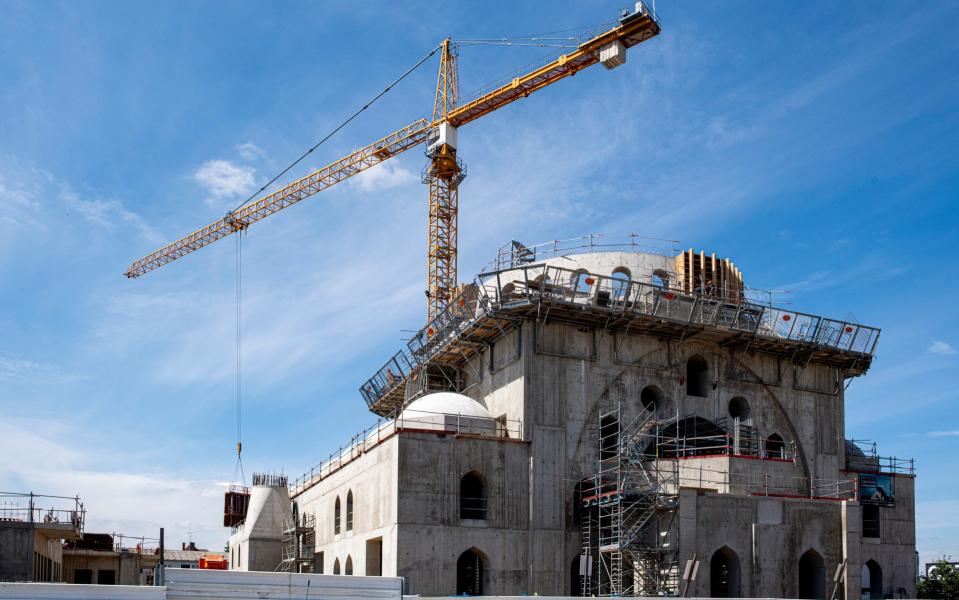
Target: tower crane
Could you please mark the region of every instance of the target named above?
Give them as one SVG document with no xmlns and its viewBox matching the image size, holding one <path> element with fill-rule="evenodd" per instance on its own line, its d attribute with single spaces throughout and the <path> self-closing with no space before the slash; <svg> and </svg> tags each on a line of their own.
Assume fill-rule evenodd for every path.
<svg viewBox="0 0 959 600">
<path fill-rule="evenodd" d="M 428 323 L 444 311 L 453 298 L 457 286 L 458 187 L 466 173 L 457 154 L 457 129 L 465 125 L 597 63 L 611 69 L 625 63 L 627 49 L 660 34 L 660 26 L 655 16 L 643 2 L 637 2 L 633 11 L 626 10 L 615 25 L 548 63 L 486 93 L 462 103 L 459 97 L 457 55 L 455 44 L 448 38 L 442 42 L 438 80 L 431 118 L 417 120 L 364 147 L 357 150 L 308 175 L 229 213 L 224 217 L 133 262 L 123 274 L 129 278 L 136 278 L 234 233 L 241 232 L 260 220 L 425 142 L 428 161 L 423 178 L 429 189 L 428 267 L 427 277 Z"/>
</svg>

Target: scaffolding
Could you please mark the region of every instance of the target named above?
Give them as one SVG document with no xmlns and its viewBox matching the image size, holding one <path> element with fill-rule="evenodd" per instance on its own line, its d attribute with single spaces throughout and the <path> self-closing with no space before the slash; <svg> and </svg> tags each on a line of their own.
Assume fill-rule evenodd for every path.
<svg viewBox="0 0 959 600">
<path fill-rule="evenodd" d="M 678 505 L 679 473 L 677 460 L 662 458 L 661 447 L 680 445 L 677 439 L 667 439 L 664 434 L 679 418 L 661 419 L 648 410 L 627 422 L 624 412 L 626 393 L 620 383 L 611 392 L 612 399 L 599 414 L 599 469 L 596 475 L 582 482 L 583 548 L 586 568 L 582 578 L 582 596 L 644 596 L 675 595 L 678 588 Z M 672 436 L 678 435 L 678 427 L 671 427 Z"/>
<path fill-rule="evenodd" d="M 745 289 L 729 298 L 708 285 L 689 290 L 670 282 L 648 282 L 566 268 L 541 262 L 543 256 L 560 256 L 615 246 L 602 246 L 593 242 L 540 250 L 515 243 L 504 249 L 493 263 L 495 270 L 482 272 L 471 285 L 461 286 L 453 302 L 417 333 L 359 388 L 369 409 L 380 416 L 393 417 L 410 399 L 437 389 L 457 391 L 462 382 L 455 371 L 523 320 L 541 319 L 602 328 L 608 331 L 655 336 L 666 339 L 684 339 L 692 334 L 734 350 L 782 357 L 801 367 L 813 362 L 841 369 L 847 378 L 864 374 L 871 364 L 881 330 L 851 321 L 833 319 L 776 307 Z M 632 243 L 622 248 L 637 248 Z"/>
<path fill-rule="evenodd" d="M 278 572 L 303 573 L 313 573 L 315 542 L 315 516 L 307 513 L 299 514 L 294 503 L 294 510 L 284 520 L 282 551 L 282 559 L 276 570 Z"/>
</svg>

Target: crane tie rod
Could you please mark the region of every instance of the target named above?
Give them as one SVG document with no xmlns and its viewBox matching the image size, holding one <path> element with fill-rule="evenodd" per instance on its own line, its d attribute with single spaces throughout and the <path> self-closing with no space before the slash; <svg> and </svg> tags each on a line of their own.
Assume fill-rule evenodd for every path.
<svg viewBox="0 0 959 600">
<path fill-rule="evenodd" d="M 228 212 L 227 216 L 238 210 L 256 197 L 289 171 L 315 150 L 367 109 L 441 49 L 441 45 L 437 45 L 431 51 L 392 82 L 354 113 L 332 130 L 328 134 L 259 189 L 242 202 L 233 210 Z"/>
</svg>

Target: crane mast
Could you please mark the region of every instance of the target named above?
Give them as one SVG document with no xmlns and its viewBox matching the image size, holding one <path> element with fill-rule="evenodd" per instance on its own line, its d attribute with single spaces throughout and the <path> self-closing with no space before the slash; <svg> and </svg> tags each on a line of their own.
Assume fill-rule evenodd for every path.
<svg viewBox="0 0 959 600">
<path fill-rule="evenodd" d="M 427 141 L 427 154 L 429 161 L 422 180 L 429 186 L 428 263 L 427 275 L 428 323 L 445 310 L 455 292 L 457 281 L 457 254 L 458 188 L 465 175 L 465 170 L 456 155 L 456 130 L 447 120 L 448 115 L 455 107 L 459 93 L 458 86 L 457 57 L 452 41 L 448 38 L 442 42 L 440 65 L 432 119 L 435 126 Z"/>
<path fill-rule="evenodd" d="M 637 2 L 634 10 L 626 12 L 614 26 L 546 64 L 465 103 L 460 103 L 459 95 L 456 47 L 448 37 L 441 43 L 440 66 L 431 119 L 420 119 L 363 148 L 355 151 L 311 174 L 232 212 L 212 223 L 133 262 L 123 274 L 129 278 L 136 278 L 231 234 L 244 230 L 254 223 L 397 155 L 421 143 L 425 143 L 428 162 L 422 174 L 422 181 L 429 186 L 429 202 L 427 287 L 428 323 L 443 312 L 455 296 L 457 280 L 458 216 L 458 189 L 467 171 L 457 156 L 456 129 L 597 63 L 611 69 L 626 63 L 626 49 L 660 34 L 661 29 L 655 16 L 643 2 Z"/>
</svg>

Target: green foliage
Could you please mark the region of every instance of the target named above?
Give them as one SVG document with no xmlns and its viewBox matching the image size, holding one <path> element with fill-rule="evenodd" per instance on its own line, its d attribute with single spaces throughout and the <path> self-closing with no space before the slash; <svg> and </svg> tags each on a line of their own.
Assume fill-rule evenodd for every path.
<svg viewBox="0 0 959 600">
<path fill-rule="evenodd" d="M 935 563 L 935 567 L 930 568 L 930 577 L 920 577 L 917 586 L 917 597 L 923 599 L 952 600 L 959 600 L 959 570 L 949 562 L 947 558 L 943 557 Z"/>
</svg>

